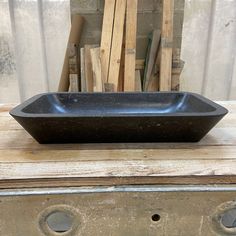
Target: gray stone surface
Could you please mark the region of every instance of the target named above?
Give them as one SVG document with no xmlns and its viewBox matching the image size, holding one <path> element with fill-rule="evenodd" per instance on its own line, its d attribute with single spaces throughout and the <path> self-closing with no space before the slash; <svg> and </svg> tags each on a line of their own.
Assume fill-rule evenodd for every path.
<svg viewBox="0 0 236 236">
<path fill-rule="evenodd" d="M 99 44 L 100 42 L 102 26 L 102 22 L 104 5 L 104 0 L 71 0 L 71 10 L 72 14 L 78 13 L 84 16 L 85 20 L 85 25 L 81 41 L 81 46 L 87 43 L 90 44 Z M 146 51 L 148 39 L 147 38 L 150 32 L 154 29 L 160 29 L 161 25 L 162 4 L 162 0 L 139 0 L 138 5 L 138 19 L 137 42 L 137 58 L 145 58 Z M 174 47 L 180 48 L 182 39 L 182 31 L 184 12 L 184 0 L 175 0 L 174 25 Z"/>
</svg>

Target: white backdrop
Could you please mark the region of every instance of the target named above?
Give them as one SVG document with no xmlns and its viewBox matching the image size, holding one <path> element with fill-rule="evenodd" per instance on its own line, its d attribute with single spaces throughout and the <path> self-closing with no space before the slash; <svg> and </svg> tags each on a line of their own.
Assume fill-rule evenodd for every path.
<svg viewBox="0 0 236 236">
<path fill-rule="evenodd" d="M 0 0 L 0 103 L 7 102 L 17 102 L 22 101 L 40 92 L 56 91 L 63 61 L 70 25 L 70 0 Z M 185 0 L 185 15 L 183 32 L 182 53 L 181 57 L 186 62 L 184 70 L 181 77 L 181 90 L 191 91 L 200 93 L 212 99 L 221 100 L 236 99 L 236 64 L 235 60 L 236 50 L 236 0 Z"/>
<path fill-rule="evenodd" d="M 181 57 L 186 62 L 184 70 L 181 77 L 181 90 L 191 91 L 200 93 L 214 100 L 236 100 L 236 14 L 236 0 L 185 0 L 185 13 L 183 30 L 182 53 Z"/>
<path fill-rule="evenodd" d="M 0 72 L 0 102 L 13 102 L 22 101 L 38 93 L 57 90 L 58 83 L 64 58 L 70 26 L 70 0 L 0 0 L 0 55 L 1 59 Z"/>
</svg>

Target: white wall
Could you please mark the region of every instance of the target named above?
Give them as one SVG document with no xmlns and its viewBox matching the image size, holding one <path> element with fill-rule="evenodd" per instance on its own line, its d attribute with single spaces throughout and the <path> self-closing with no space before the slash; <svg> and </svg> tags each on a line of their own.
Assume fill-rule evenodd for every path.
<svg viewBox="0 0 236 236">
<path fill-rule="evenodd" d="M 214 100 L 229 100 L 236 99 L 236 64 L 235 60 L 236 52 L 236 0 L 185 0 L 185 11 L 183 31 L 182 51 L 181 56 L 185 63 L 185 67 L 181 77 L 181 90 L 190 91 L 200 93 Z"/>
<path fill-rule="evenodd" d="M 4 63 L 9 60 L 12 67 L 0 74 L 0 103 L 11 102 L 18 102 L 20 97 L 22 101 L 35 94 L 47 91 L 55 91 L 59 80 L 64 54 L 70 26 L 70 11 L 69 0 L 30 0 L 26 1 L 16 0 L 2 0 L 0 3 L 0 55 Z M 182 47 L 182 59 L 186 62 L 184 70 L 181 77 L 181 90 L 197 92 L 202 94 L 212 99 L 219 100 L 236 99 L 236 64 L 235 60 L 236 50 L 236 0 L 185 0 L 185 12 Z M 14 67 L 16 60 L 17 72 Z M 5 41 L 1 41 L 2 37 Z M 8 45 L 4 44 L 8 41 Z"/>
<path fill-rule="evenodd" d="M 14 55 L 14 47 L 11 28 L 11 22 L 10 17 L 9 6 L 7 1 L 0 1 L 0 103 L 7 103 L 11 102 L 14 103 L 19 102 L 19 95 L 18 82 L 16 78 L 15 56 Z"/>
<path fill-rule="evenodd" d="M 0 71 L 0 103 L 15 102 L 23 101 L 32 96 L 39 93 L 57 90 L 66 48 L 70 27 L 70 0 L 29 0 L 25 1 L 19 0 L 0 0 L 0 26 L 2 31 L 0 31 L 0 56 L 4 58 L 0 66 L 4 64 L 6 68 L 14 64 L 16 68 L 10 69 L 6 71 Z M 1 41 L 8 42 L 8 44 L 3 47 Z"/>
</svg>

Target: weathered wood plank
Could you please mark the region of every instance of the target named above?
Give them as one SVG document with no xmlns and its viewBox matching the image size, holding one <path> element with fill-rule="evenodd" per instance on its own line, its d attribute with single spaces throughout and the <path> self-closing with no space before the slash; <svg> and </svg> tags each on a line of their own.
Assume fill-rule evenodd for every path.
<svg viewBox="0 0 236 236">
<path fill-rule="evenodd" d="M 122 46 L 124 29 L 125 14 L 126 6 L 126 0 L 116 0 L 115 18 L 114 22 L 114 26 L 112 44 L 110 60 L 109 72 L 108 79 L 108 83 L 114 84 L 114 91 L 116 92 L 118 88 L 119 74 L 121 59 Z"/>
<path fill-rule="evenodd" d="M 35 188 L 40 187 L 38 188 L 49 187 L 69 187 L 92 186 L 110 186 L 133 185 L 170 185 L 174 184 L 181 185 L 186 185 L 209 184 L 236 184 L 236 176 L 186 176 L 181 177 L 175 176 L 169 177 L 165 177 L 157 176 L 159 177 L 151 176 L 152 177 L 144 176 L 139 177 L 116 177 L 102 178 L 100 177 L 96 178 L 92 177 L 86 178 L 72 178 L 68 177 L 64 178 L 46 178 L 30 179 L 26 179 L 0 180 L 0 189 L 30 188 Z"/>
<path fill-rule="evenodd" d="M 80 65 L 81 73 L 80 71 L 81 77 L 81 92 L 85 92 L 87 91 L 87 87 L 85 75 L 85 50 L 86 49 L 82 48 L 80 50 Z"/>
<path fill-rule="evenodd" d="M 96 47 L 98 48 L 94 48 L 90 49 L 91 57 L 92 66 L 93 74 L 93 91 L 96 92 L 102 92 L 103 90 L 103 84 L 101 72 L 101 68 L 100 53 L 100 47 Z"/>
<path fill-rule="evenodd" d="M 142 92 L 142 86 L 141 77 L 140 70 L 136 70 L 135 73 L 135 91 L 138 92 Z"/>
<path fill-rule="evenodd" d="M 155 60 L 157 57 L 158 50 L 160 42 L 160 38 L 161 34 L 160 30 L 154 30 L 152 36 L 150 50 L 147 61 L 146 70 L 145 68 L 144 83 L 144 90 L 147 91 L 148 91 L 149 83 L 150 85 L 151 76 L 155 62 Z"/>
<path fill-rule="evenodd" d="M 163 3 L 163 9 L 162 24 L 161 47 L 161 51 L 160 72 L 160 91 L 170 91 L 171 89 L 171 80 L 172 62 L 173 32 L 173 20 L 174 4 L 174 0 L 164 0 Z"/>
<path fill-rule="evenodd" d="M 41 149 L 37 148 L 29 150 L 29 149 L 22 150 L 14 149 L 7 149 L 1 150 L 0 163 L 29 163 L 35 162 L 39 163 L 50 162 L 54 163 L 55 162 L 91 162 L 96 161 L 101 162 L 101 165 L 106 165 L 106 162 L 113 161 L 143 161 L 145 165 L 146 161 L 157 161 L 161 165 L 162 162 L 168 160 L 174 160 L 185 161 L 194 160 L 198 161 L 205 160 L 211 161 L 232 160 L 236 160 L 236 146 L 225 146 L 223 149 L 222 146 L 197 146 L 193 147 L 189 146 L 185 146 L 180 147 L 173 145 L 173 149 L 168 149 L 167 145 L 154 149 L 154 145 L 143 145 L 139 150 L 135 144 L 128 149 L 128 145 L 121 147 L 113 147 L 106 144 L 94 145 L 81 145 L 83 144 L 75 145 L 70 145 L 62 145 L 62 147 L 57 148 L 58 145 L 42 145 Z"/>
<path fill-rule="evenodd" d="M 69 76 L 70 82 L 70 86 L 69 88 L 70 92 L 77 92 L 79 91 L 79 87 L 78 74 L 70 74 Z"/>
<path fill-rule="evenodd" d="M 94 48 L 96 46 L 92 45 L 85 45 L 84 49 L 84 53 L 85 69 L 85 73 L 86 87 L 87 91 L 85 92 L 93 92 L 93 76 L 92 65 L 90 49 Z"/>
<path fill-rule="evenodd" d="M 93 48 L 95 48 L 99 46 L 97 45 L 93 44 L 95 45 L 85 45 L 84 48 L 84 72 L 86 83 L 86 92 L 93 92 L 94 83 L 93 78 L 92 62 L 90 50 Z"/>
<path fill-rule="evenodd" d="M 110 60 L 111 48 L 113 31 L 114 19 L 115 12 L 115 8 L 116 0 L 106 0 L 105 3 L 103 21 L 102 31 L 101 42 L 101 49 L 100 47 L 101 53 L 101 72 L 102 78 L 104 82 L 107 82 L 108 78 L 109 64 Z"/>
<path fill-rule="evenodd" d="M 75 15 L 73 15 L 72 20 L 71 29 L 70 33 L 67 47 L 71 44 L 74 45 L 78 45 L 80 41 L 80 39 L 82 32 L 84 22 L 84 18 L 81 16 L 77 14 Z M 62 69 L 61 76 L 58 89 L 59 92 L 64 92 L 68 91 L 69 87 L 69 52 L 68 48 L 67 48 L 64 61 L 63 67 Z"/>
<path fill-rule="evenodd" d="M 147 91 L 151 92 L 155 91 L 159 91 L 159 77 L 160 67 L 161 51 L 160 46 L 159 46 L 156 58 L 152 71 L 150 81 L 148 86 Z M 172 73 L 173 75 L 173 70 Z"/>
<path fill-rule="evenodd" d="M 124 81 L 124 91 L 135 91 L 135 79 L 136 49 L 136 43 L 137 23 L 137 14 L 138 0 L 134 0 L 130 1 L 129 0 L 127 1 L 126 18 L 126 31 L 125 54 L 125 60 Z"/>
<path fill-rule="evenodd" d="M 124 82 L 125 72 L 124 74 L 125 70 L 125 44 L 126 38 L 125 34 L 126 36 L 126 30 L 125 32 L 126 27 L 124 27 L 123 41 L 122 45 L 121 58 L 120 67 L 119 74 L 118 85 L 117 92 L 123 92 L 124 90 Z"/>
<path fill-rule="evenodd" d="M 164 160 L 160 161 L 146 160 L 131 160 L 133 161 L 118 160 L 102 162 L 103 161 L 81 161 L 47 162 L 36 162 L 14 163 L 0 163 L 0 179 L 25 179 L 32 178 L 30 179 L 45 178 L 59 178 L 74 177 L 78 178 L 95 177 L 132 177 L 153 176 L 157 177 L 159 176 L 163 177 L 178 176 L 218 176 L 223 175 L 232 176 L 236 175 L 236 159 L 216 160 L 191 160 Z"/>
</svg>

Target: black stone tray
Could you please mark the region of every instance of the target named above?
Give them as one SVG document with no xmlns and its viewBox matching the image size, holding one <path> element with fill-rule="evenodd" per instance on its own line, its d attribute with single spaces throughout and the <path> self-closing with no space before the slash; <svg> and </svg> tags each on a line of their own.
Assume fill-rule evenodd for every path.
<svg viewBox="0 0 236 236">
<path fill-rule="evenodd" d="M 195 142 L 200 140 L 220 120 L 229 112 L 221 106 L 197 94 L 182 92 L 157 92 L 155 93 L 48 93 L 35 96 L 10 111 L 10 114 L 40 143 L 59 143 L 126 142 Z"/>
</svg>

